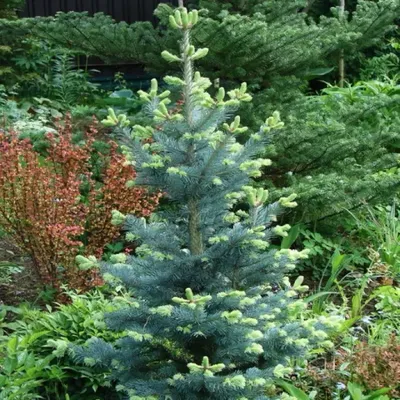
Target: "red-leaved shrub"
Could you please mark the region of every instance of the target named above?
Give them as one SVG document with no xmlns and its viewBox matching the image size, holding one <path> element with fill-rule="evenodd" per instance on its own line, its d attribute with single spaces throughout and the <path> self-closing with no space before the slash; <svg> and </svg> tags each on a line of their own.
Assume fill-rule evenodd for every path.
<svg viewBox="0 0 400 400">
<path fill-rule="evenodd" d="M 309 363 L 307 371 L 307 377 L 311 382 L 307 382 L 308 386 L 318 387 L 319 391 L 319 398 L 329 399 L 333 399 L 334 389 L 339 381 L 346 385 L 350 382 L 354 382 L 360 384 L 367 391 L 373 391 L 384 388 L 391 388 L 391 394 L 395 399 L 400 398 L 400 343 L 399 339 L 396 335 L 392 335 L 386 344 L 372 345 L 365 341 L 360 341 L 355 347 L 353 353 L 340 347 L 331 360 L 324 360 L 324 365 L 321 365 L 321 359 L 317 359 L 315 363 Z M 346 366 L 344 370 L 341 367 Z"/>
<path fill-rule="evenodd" d="M 135 171 L 131 165 L 126 164 L 124 157 L 118 153 L 116 143 L 110 142 L 107 154 L 96 154 L 102 158 L 102 169 L 95 180 L 93 176 L 91 158 L 96 151 L 93 146 L 95 131 L 92 127 L 87 134 L 85 144 L 80 146 L 73 143 L 70 125 L 68 119 L 63 127 L 59 126 L 58 135 L 47 135 L 49 145 L 46 156 L 42 156 L 35 151 L 30 140 L 20 140 L 15 132 L 0 134 L 0 226 L 16 243 L 21 249 L 31 256 L 35 270 L 44 284 L 50 284 L 57 289 L 64 282 L 75 288 L 86 289 L 99 283 L 94 270 L 90 273 L 77 270 L 74 260 L 77 254 L 101 256 L 104 246 L 116 238 L 120 232 L 111 223 L 111 212 L 114 208 L 124 213 L 132 213 L 139 216 L 148 216 L 158 204 L 160 194 L 149 194 L 145 188 L 131 186 L 126 183 L 135 179 Z M 82 194 L 82 187 L 86 188 Z"/>
<path fill-rule="evenodd" d="M 352 357 L 350 367 L 356 380 L 370 390 L 376 390 L 385 387 L 389 387 L 393 388 L 392 394 L 395 398 L 399 398 L 400 394 L 400 341 L 394 334 L 385 345 L 380 345 L 371 346 L 363 342 L 358 345 L 355 353 Z"/>
</svg>

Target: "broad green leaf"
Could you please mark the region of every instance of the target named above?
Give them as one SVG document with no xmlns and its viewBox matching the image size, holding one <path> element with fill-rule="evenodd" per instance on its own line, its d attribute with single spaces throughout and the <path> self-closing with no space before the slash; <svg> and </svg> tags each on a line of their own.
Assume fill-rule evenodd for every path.
<svg viewBox="0 0 400 400">
<path fill-rule="evenodd" d="M 349 382 L 347 386 L 347 388 L 351 396 L 352 400 L 364 400 L 364 397 L 362 391 L 362 387 L 359 385 L 355 383 L 351 382 Z"/>
<path fill-rule="evenodd" d="M 299 235 L 301 229 L 301 225 L 296 225 L 292 226 L 288 233 L 288 236 L 284 237 L 281 243 L 281 249 L 289 249 L 297 239 Z"/>
<path fill-rule="evenodd" d="M 275 382 L 281 387 L 289 394 L 299 400 L 310 400 L 310 398 L 305 392 L 291 384 L 285 381 L 281 380 Z"/>
<path fill-rule="evenodd" d="M 382 396 L 384 395 L 391 391 L 391 388 L 381 388 L 371 393 L 363 398 L 366 400 L 372 400 L 378 398 L 380 398 L 380 400 L 384 400 L 380 397 L 388 397 L 386 396 Z"/>
<path fill-rule="evenodd" d="M 331 264 L 332 266 L 332 271 L 336 273 L 344 261 L 347 255 L 341 254 L 339 250 L 336 250 L 333 255 Z"/>
</svg>

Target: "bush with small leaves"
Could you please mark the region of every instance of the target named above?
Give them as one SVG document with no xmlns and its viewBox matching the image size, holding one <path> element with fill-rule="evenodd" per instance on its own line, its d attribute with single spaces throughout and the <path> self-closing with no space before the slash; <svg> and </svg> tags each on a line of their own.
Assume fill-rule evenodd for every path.
<svg viewBox="0 0 400 400">
<path fill-rule="evenodd" d="M 95 272 L 79 271 L 75 264 L 75 257 L 79 254 L 102 254 L 104 246 L 118 237 L 119 229 L 111 223 L 111 213 L 114 209 L 135 214 L 139 216 L 148 216 L 157 205 L 160 194 L 149 194 L 144 187 L 135 186 L 134 181 L 136 174 L 132 166 L 126 163 L 124 156 L 120 154 L 115 143 L 110 143 L 108 153 L 101 156 L 102 162 L 95 181 L 90 159 L 96 155 L 96 151 L 93 147 L 95 128 L 89 131 L 85 144 L 79 145 L 73 143 L 71 135 L 71 127 L 67 119 L 64 126 L 60 126 L 57 135 L 51 134 L 47 135 L 48 146 L 46 155 L 42 156 L 37 153 L 29 140 L 20 140 L 15 132 L 0 135 L 0 226 L 32 259 L 36 271 L 42 282 L 57 287 L 62 283 L 67 283 L 73 287 L 85 288 L 101 283 Z"/>
</svg>

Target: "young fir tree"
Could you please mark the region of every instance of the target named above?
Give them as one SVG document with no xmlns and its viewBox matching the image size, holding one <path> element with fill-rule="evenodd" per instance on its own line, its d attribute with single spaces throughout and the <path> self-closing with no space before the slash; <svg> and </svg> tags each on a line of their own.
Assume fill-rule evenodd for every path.
<svg viewBox="0 0 400 400">
<path fill-rule="evenodd" d="M 235 139 L 247 130 L 234 115 L 240 103 L 252 100 L 244 85 L 226 94 L 222 87 L 214 98 L 206 92 L 212 83 L 194 70 L 193 62 L 206 56 L 207 48 L 196 49 L 190 42 L 190 33 L 198 18 L 198 13 L 181 8 L 170 19 L 171 26 L 182 33 L 180 55 L 162 52 L 163 59 L 183 64 L 183 78 L 168 75 L 164 81 L 169 85 L 181 87 L 184 107 L 180 110 L 170 106 L 169 90 L 158 94 L 158 84 L 154 79 L 150 93 L 140 92 L 146 108 L 154 117 L 155 128 L 144 126 L 127 127 L 126 117 L 111 113 L 106 121 L 107 125 L 116 125 L 124 134 L 124 149 L 136 167 L 138 184 L 152 186 L 165 192 L 171 204 L 167 211 L 160 213 L 156 222 L 148 223 L 142 219 L 113 212 L 113 222 L 124 226 L 127 240 L 139 242 L 135 256 L 117 255 L 112 257 L 112 264 L 103 265 L 109 279 L 123 282 L 134 294 L 134 299 L 125 309 L 105 315 L 109 329 L 127 333 L 114 347 L 96 338 L 91 339 L 86 348 L 74 348 L 77 360 L 90 365 L 100 364 L 112 368 L 112 378 L 119 382 L 118 388 L 127 392 L 130 400 L 269 399 L 273 379 L 289 373 L 294 359 L 303 360 L 308 349 L 318 343 L 330 346 L 324 327 L 332 321 L 298 318 L 306 306 L 298 295 L 308 288 L 302 285 L 302 277 L 292 283 L 284 276 L 295 267 L 295 260 L 306 257 L 306 251 L 268 250 L 272 236 L 286 236 L 289 226 L 272 226 L 283 209 L 296 206 L 293 195 L 267 205 L 268 191 L 251 187 L 251 178 L 259 176 L 261 167 L 269 165 L 269 160 L 256 157 L 273 131 L 283 127 L 277 112 L 242 146 Z M 95 259 L 78 257 L 82 268 L 89 268 L 97 263 Z M 248 202 L 247 212 L 238 207 L 238 201 Z"/>
</svg>

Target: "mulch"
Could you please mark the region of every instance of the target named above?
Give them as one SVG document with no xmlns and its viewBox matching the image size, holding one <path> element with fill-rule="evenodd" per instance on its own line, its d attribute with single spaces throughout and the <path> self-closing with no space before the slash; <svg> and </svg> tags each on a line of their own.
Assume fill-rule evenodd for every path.
<svg viewBox="0 0 400 400">
<path fill-rule="evenodd" d="M 0 262 L 8 262 L 13 263 L 22 268 L 22 271 L 13 275 L 10 282 L 5 284 L 0 284 L 0 305 L 5 305 L 16 306 L 22 303 L 32 303 L 36 301 L 41 290 L 41 286 L 39 281 L 33 268 L 32 262 L 29 257 L 23 254 L 15 245 L 5 238 L 0 238 Z"/>
</svg>

